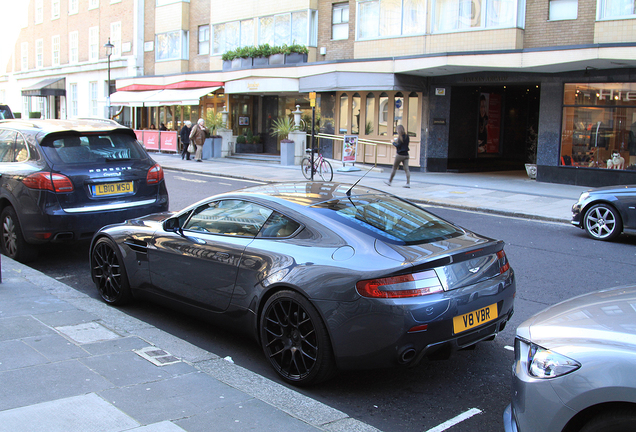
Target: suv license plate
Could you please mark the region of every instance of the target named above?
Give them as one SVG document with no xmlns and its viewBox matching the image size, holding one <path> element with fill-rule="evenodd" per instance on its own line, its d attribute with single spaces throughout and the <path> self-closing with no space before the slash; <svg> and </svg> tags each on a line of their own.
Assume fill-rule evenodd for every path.
<svg viewBox="0 0 636 432">
<path fill-rule="evenodd" d="M 133 193 L 133 182 L 131 181 L 129 182 L 107 183 L 103 184 L 99 184 L 94 186 L 93 192 L 95 196 L 102 196 L 111 195 Z"/>
<path fill-rule="evenodd" d="M 491 305 L 469 313 L 459 316 L 455 316 L 453 319 L 453 326 L 454 334 L 457 334 L 491 321 L 497 318 L 497 304 L 491 304 Z"/>
</svg>

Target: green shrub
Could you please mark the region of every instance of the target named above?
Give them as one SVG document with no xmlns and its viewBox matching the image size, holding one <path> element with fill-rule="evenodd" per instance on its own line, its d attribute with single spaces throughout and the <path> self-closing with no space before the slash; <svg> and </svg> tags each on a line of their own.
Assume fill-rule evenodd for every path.
<svg viewBox="0 0 636 432">
<path fill-rule="evenodd" d="M 246 141 L 246 137 L 243 135 L 238 135 L 236 141 L 237 144 L 244 144 L 248 141 Z"/>
</svg>

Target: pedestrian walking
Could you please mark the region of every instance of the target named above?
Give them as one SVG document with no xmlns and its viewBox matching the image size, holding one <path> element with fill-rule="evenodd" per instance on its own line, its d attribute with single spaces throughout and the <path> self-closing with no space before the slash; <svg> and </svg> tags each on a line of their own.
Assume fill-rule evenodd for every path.
<svg viewBox="0 0 636 432">
<path fill-rule="evenodd" d="M 398 135 L 393 144 L 397 150 L 389 180 L 385 182 L 387 185 L 391 186 L 391 184 L 400 164 L 402 164 L 406 175 L 406 181 L 405 188 L 410 188 L 410 173 L 408 164 L 409 156 L 409 144 L 410 140 L 408 135 L 405 132 L 403 125 L 398 125 L 397 128 Z"/>
<path fill-rule="evenodd" d="M 183 127 L 180 131 L 180 135 L 182 146 L 182 160 L 190 160 L 190 152 L 188 148 L 190 144 L 190 134 L 192 127 L 192 123 L 188 120 L 186 120 Z"/>
<path fill-rule="evenodd" d="M 196 162 L 202 162 L 202 151 L 206 136 L 207 129 L 204 124 L 205 124 L 204 119 L 200 118 L 195 126 L 193 126 L 191 131 L 189 137 L 196 147 L 195 158 Z"/>
</svg>

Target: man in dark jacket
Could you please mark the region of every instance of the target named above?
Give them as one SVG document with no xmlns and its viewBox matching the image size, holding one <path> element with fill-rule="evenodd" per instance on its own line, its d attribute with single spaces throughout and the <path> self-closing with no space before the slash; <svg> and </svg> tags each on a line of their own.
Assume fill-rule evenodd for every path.
<svg viewBox="0 0 636 432">
<path fill-rule="evenodd" d="M 190 160 L 190 154 L 188 151 L 188 147 L 190 143 L 190 139 L 189 136 L 191 131 L 191 127 L 192 123 L 188 120 L 186 120 L 184 125 L 180 131 L 180 135 L 182 146 L 182 159 Z"/>
</svg>

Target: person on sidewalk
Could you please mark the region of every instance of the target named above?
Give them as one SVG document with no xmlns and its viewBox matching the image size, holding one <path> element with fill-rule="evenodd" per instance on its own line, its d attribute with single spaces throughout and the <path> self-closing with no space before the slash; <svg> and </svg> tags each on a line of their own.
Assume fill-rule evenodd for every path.
<svg viewBox="0 0 636 432">
<path fill-rule="evenodd" d="M 182 160 L 190 160 L 190 152 L 188 151 L 188 147 L 190 143 L 190 138 L 189 138 L 192 127 L 192 123 L 188 120 L 186 120 L 184 125 L 180 131 L 180 135 L 182 146 Z"/>
<path fill-rule="evenodd" d="M 398 125 L 397 130 L 398 136 L 393 144 L 397 150 L 391 174 L 389 180 L 385 182 L 387 185 L 391 186 L 392 181 L 399 167 L 402 162 L 406 176 L 406 181 L 405 188 L 410 188 L 410 173 L 408 164 L 409 156 L 409 144 L 410 140 L 408 135 L 405 132 L 403 125 Z"/>
<path fill-rule="evenodd" d="M 197 123 L 192 129 L 189 136 L 190 140 L 196 145 L 195 160 L 198 162 L 202 162 L 202 151 L 206 136 L 207 129 L 204 124 L 205 123 L 204 119 L 200 118 Z"/>
</svg>

